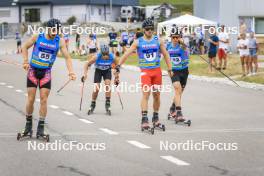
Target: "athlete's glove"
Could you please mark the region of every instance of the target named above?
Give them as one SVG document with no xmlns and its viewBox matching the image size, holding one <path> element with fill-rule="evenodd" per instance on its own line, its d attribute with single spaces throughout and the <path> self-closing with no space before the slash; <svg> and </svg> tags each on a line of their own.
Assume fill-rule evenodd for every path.
<svg viewBox="0 0 264 176">
<path fill-rule="evenodd" d="M 116 77 L 114 81 L 114 85 L 117 87 L 118 86 L 120 82 L 118 77 Z"/>
<path fill-rule="evenodd" d="M 81 82 L 84 83 L 87 78 L 87 75 L 81 77 Z"/>
<path fill-rule="evenodd" d="M 116 73 L 120 73 L 120 65 L 116 65 L 115 69 L 116 71 Z"/>
</svg>

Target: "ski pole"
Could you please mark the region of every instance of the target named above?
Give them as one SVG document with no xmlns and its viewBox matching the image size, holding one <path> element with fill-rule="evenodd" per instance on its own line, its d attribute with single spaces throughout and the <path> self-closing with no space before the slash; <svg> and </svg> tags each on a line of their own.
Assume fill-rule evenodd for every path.
<svg viewBox="0 0 264 176">
<path fill-rule="evenodd" d="M 81 91 L 81 95 L 80 106 L 80 110 L 81 112 L 82 104 L 83 97 L 84 89 L 84 83 L 86 82 L 83 81 Z"/>
<path fill-rule="evenodd" d="M 58 93 L 63 89 L 69 84 L 71 80 L 69 79 L 58 91 L 57 89 L 57 93 Z"/>
<path fill-rule="evenodd" d="M 227 78 L 239 87 L 240 87 L 238 83 L 231 78 L 223 72 L 215 67 L 216 66 L 212 65 L 213 68 L 218 71 Z M 198 56 L 208 64 L 211 65 L 209 62 L 209 60 L 208 62 L 205 58 L 200 55 Z"/>
</svg>

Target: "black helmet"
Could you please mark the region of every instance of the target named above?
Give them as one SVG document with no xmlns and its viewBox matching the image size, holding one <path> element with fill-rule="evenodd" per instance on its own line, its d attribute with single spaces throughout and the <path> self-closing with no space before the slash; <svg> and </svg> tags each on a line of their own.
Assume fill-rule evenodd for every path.
<svg viewBox="0 0 264 176">
<path fill-rule="evenodd" d="M 180 30 L 179 32 L 179 28 L 175 25 L 172 25 L 170 36 L 177 35 L 179 35 L 181 38 L 181 34 L 182 34 Z"/>
<path fill-rule="evenodd" d="M 102 54 L 108 54 L 109 53 L 109 49 L 108 45 L 104 44 L 100 46 L 100 50 Z"/>
<path fill-rule="evenodd" d="M 51 19 L 47 22 L 47 27 L 57 27 L 58 31 L 59 30 L 61 26 L 61 22 L 57 19 L 53 19 L 55 18 Z"/>
<path fill-rule="evenodd" d="M 142 28 L 148 28 L 146 27 L 154 28 L 154 23 L 153 19 L 149 18 L 148 18 L 144 20 L 142 26 Z"/>
</svg>

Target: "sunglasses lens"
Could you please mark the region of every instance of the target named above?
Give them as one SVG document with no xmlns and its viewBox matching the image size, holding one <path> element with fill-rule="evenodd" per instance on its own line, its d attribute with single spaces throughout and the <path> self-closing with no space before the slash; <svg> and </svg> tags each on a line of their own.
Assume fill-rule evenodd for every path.
<svg viewBox="0 0 264 176">
<path fill-rule="evenodd" d="M 151 28 L 145 28 L 146 31 L 150 31 L 149 30 L 153 31 L 155 29 Z"/>
</svg>

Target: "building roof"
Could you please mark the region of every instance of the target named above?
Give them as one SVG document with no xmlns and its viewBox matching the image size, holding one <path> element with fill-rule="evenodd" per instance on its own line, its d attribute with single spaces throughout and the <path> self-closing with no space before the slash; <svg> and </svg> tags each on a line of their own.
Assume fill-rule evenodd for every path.
<svg viewBox="0 0 264 176">
<path fill-rule="evenodd" d="M 18 3 L 27 5 L 30 4 L 44 4 L 63 5 L 69 5 L 82 4 L 101 5 L 109 5 L 111 1 L 111 0 L 18 0 Z M 134 6 L 139 5 L 139 0 L 112 0 L 112 3 L 115 6 Z M 0 7 L 12 6 L 12 2 L 15 0 L 0 0 Z"/>
</svg>

